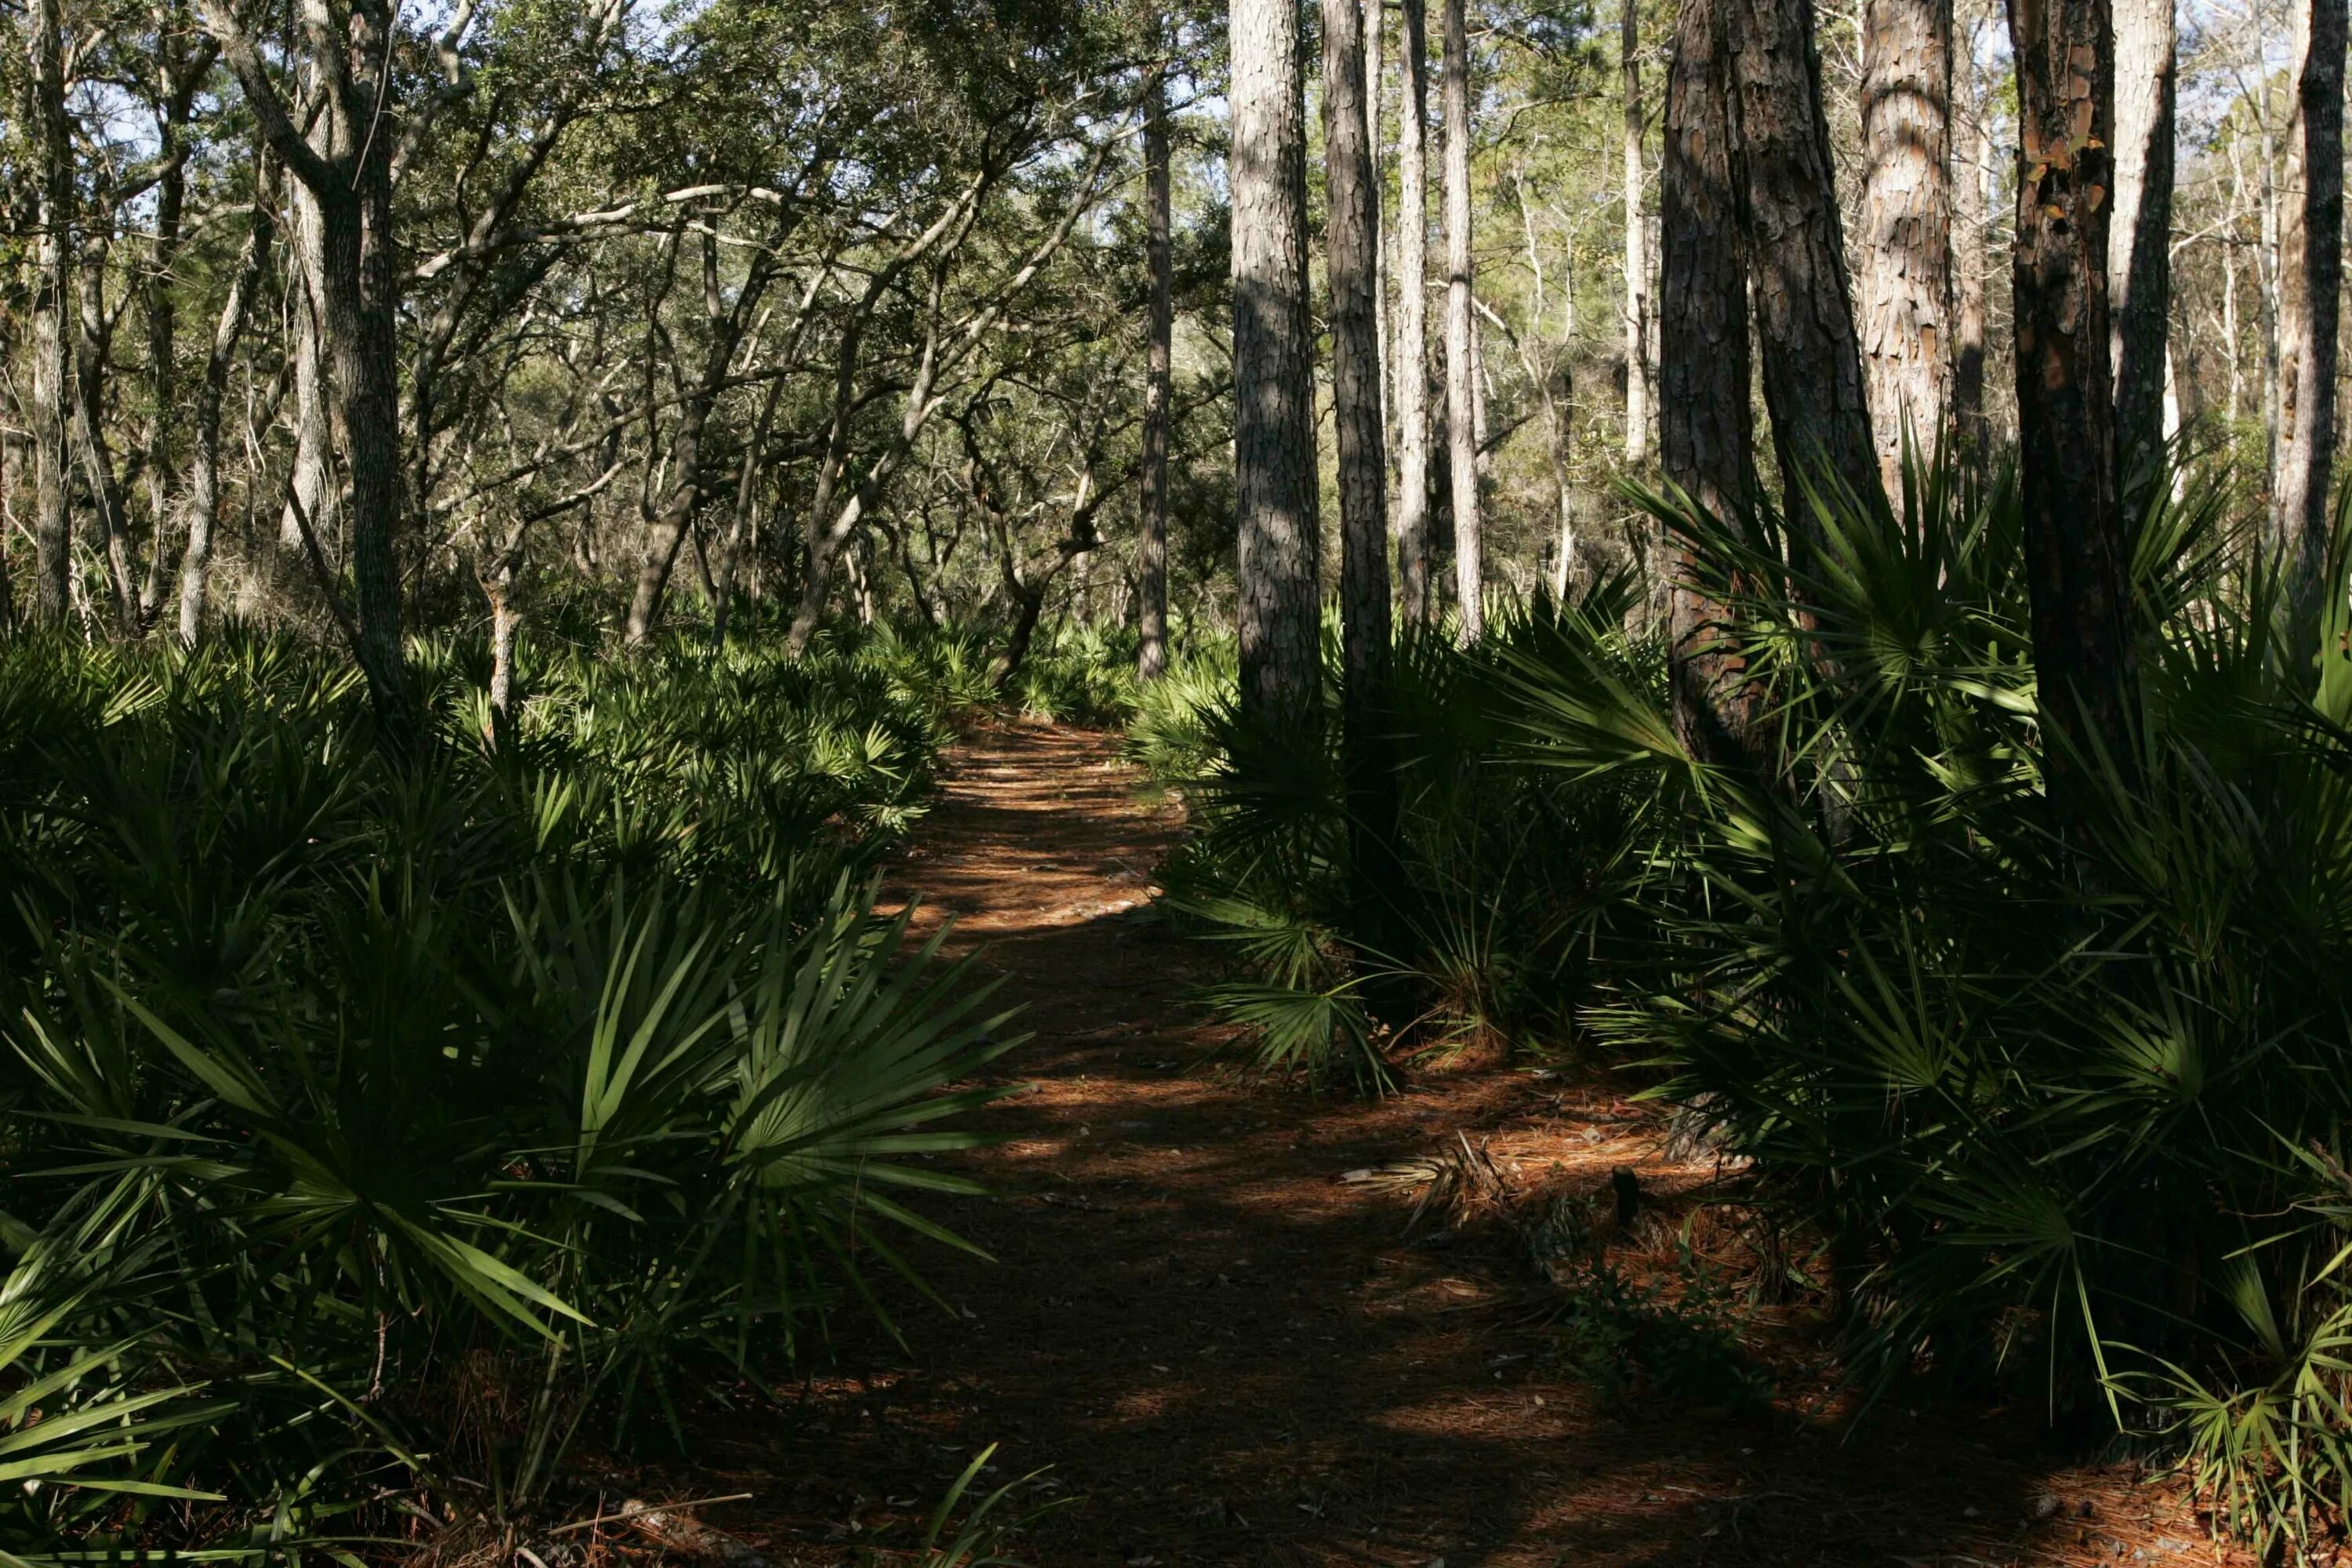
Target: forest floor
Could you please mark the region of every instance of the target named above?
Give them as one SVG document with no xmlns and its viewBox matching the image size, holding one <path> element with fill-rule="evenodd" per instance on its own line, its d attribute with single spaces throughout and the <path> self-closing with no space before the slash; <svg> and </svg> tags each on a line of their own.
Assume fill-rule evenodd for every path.
<svg viewBox="0 0 2352 1568">
<path fill-rule="evenodd" d="M 894 874 L 934 921 L 953 916 L 950 952 L 978 952 L 1032 1037 L 998 1064 L 1024 1090 L 981 1115 L 993 1145 L 955 1159 L 993 1194 L 922 1205 L 993 1257 L 988 1263 L 919 1243 L 911 1250 L 950 1311 L 901 1287 L 886 1291 L 903 1346 L 853 1307 L 837 1314 L 827 1371 L 793 1392 L 788 1419 L 750 1395 L 695 1412 L 694 1464 L 657 1479 L 675 1497 L 751 1494 L 709 1510 L 711 1521 L 793 1568 L 910 1562 L 922 1520 L 973 1453 L 998 1443 L 989 1487 L 1050 1467 L 1004 1508 L 1010 1516 L 1066 1498 L 1020 1535 L 1013 1554 L 1040 1567 L 1362 1564 L 1398 1568 L 1559 1568 L 1567 1564 L 2117 1563 L 2213 1561 L 2214 1550 L 2176 1483 L 2052 1451 L 2032 1409 L 1855 1408 L 1840 1389 L 1817 1309 L 1747 1302 L 1756 1253 L 1714 1160 L 1670 1161 L 1664 1124 L 1598 1070 L 1549 1077 L 1510 1064 L 1454 1065 L 1375 1102 L 1252 1077 L 1187 994 L 1217 973 L 1218 957 L 1155 918 L 1152 876 L 1181 825 L 1118 760 L 1116 737 L 1070 728 L 1003 723 L 974 733 L 950 758 L 941 798 Z M 1611 1309 L 1544 1277 L 1524 1236 L 1538 1216 L 1583 1215 L 1634 1298 Z M 1345 1172 L 1468 1149 L 1486 1155 L 1488 1217 L 1427 1215 L 1407 1234 L 1424 1186 L 1339 1181 Z M 1705 1399 L 1725 1335 L 1770 1384 L 1769 1404 L 1736 1415 Z M 1617 1235 L 1611 1178 L 1622 1166 L 1642 1184 L 1642 1214 Z"/>
</svg>

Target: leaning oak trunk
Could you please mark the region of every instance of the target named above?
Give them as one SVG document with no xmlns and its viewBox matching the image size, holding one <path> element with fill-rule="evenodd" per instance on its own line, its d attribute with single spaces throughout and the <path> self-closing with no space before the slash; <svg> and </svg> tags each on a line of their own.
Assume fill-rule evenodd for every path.
<svg viewBox="0 0 2352 1568">
<path fill-rule="evenodd" d="M 1274 727 L 1304 732 L 1318 727 L 1319 707 L 1319 562 L 1310 331 L 1306 302 L 1305 132 L 1297 0 L 1237 0 L 1232 9 L 1232 247 L 1241 706 L 1245 715 Z"/>
<path fill-rule="evenodd" d="M 1733 122 L 1765 396 L 1790 517 L 1805 519 L 1804 489 L 1827 472 L 1867 502 L 1879 497 L 1881 485 L 1862 372 L 1815 45 L 1811 0 L 1720 0 L 1727 62 L 1726 91 Z"/>
<path fill-rule="evenodd" d="M 2062 830 L 2080 845 L 2084 829 L 2084 771 L 2103 750 L 2117 767 L 2129 767 L 2136 679 L 2111 395 L 2106 260 L 2110 206 L 2113 85 L 2108 0 L 2009 0 L 2021 110 L 2021 151 L 2012 263 L 2021 487 L 2033 647 L 2041 700 L 2047 784 Z"/>
<path fill-rule="evenodd" d="M 1951 0 L 1866 0 L 1864 21 L 1862 104 L 1867 169 L 1863 223 L 1862 347 L 1882 482 L 1890 497 L 1901 495 L 1902 460 L 1906 439 L 1925 454 L 1939 440 L 1947 395 L 1951 299 L 1951 185 L 1949 167 L 1953 19 Z"/>
<path fill-rule="evenodd" d="M 1662 224 L 1660 398 L 1661 454 L 1666 479 L 1689 500 L 1720 518 L 1738 518 L 1753 504 L 1755 487 L 1748 329 L 1718 0 L 1685 0 L 1680 10 L 1667 83 L 1661 200 Z M 1727 633 L 1725 605 L 1701 579 L 1681 541 L 1670 539 L 1669 658 L 1674 721 L 1685 745 L 1703 762 L 1729 763 L 1756 753 L 1760 746 L 1761 706 Z"/>
</svg>

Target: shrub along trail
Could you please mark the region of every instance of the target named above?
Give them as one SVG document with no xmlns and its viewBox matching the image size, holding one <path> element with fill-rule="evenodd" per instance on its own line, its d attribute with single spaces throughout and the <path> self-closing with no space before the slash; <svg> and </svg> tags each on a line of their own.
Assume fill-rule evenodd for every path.
<svg viewBox="0 0 2352 1568">
<path fill-rule="evenodd" d="M 1631 1385 L 1605 1388 L 1630 1313 L 1574 1322 L 1506 1218 L 1406 1237 L 1416 1189 L 1336 1180 L 1349 1170 L 1483 1145 L 1524 1222 L 1558 1195 L 1605 1192 L 1616 1166 L 1639 1173 L 1648 1213 L 1606 1253 L 1630 1279 L 1675 1273 L 1675 1236 L 1738 1250 L 1736 1224 L 1695 1203 L 1713 1167 L 1667 1162 L 1658 1122 L 1613 1099 L 1609 1084 L 1463 1068 L 1374 1105 L 1246 1079 L 1185 999 L 1216 956 L 1151 919 L 1150 875 L 1176 825 L 1137 798 L 1112 737 L 1072 729 L 1012 725 L 981 732 L 957 751 L 940 803 L 898 869 L 933 920 L 956 916 L 951 951 L 981 950 L 1034 1037 L 1000 1065 L 1034 1088 L 984 1113 L 1002 1143 L 958 1160 L 995 1195 L 924 1205 L 994 1256 L 992 1264 L 919 1248 L 923 1271 L 958 1317 L 889 1282 L 903 1348 L 851 1309 L 837 1315 L 832 1372 L 810 1381 L 781 1420 L 761 1398 L 696 1412 L 693 1463 L 657 1479 L 675 1496 L 751 1493 L 711 1516 L 782 1565 L 901 1562 L 946 1484 L 980 1447 L 1000 1444 L 991 1485 L 1052 1466 L 1007 1513 L 1075 1498 L 1026 1530 L 1011 1550 L 1041 1568 L 1213 1564 L 1485 1565 L 2211 1562 L 2213 1550 L 2176 1489 L 2115 1468 L 2069 1468 L 2037 1447 L 2035 1413 L 1878 1410 L 1861 1426 L 1829 1383 L 1817 1318 L 1801 1308 L 1729 1306 L 1742 1346 L 1776 1382 L 1771 1408 L 1738 1415 L 1656 1388 L 1674 1373 L 1675 1340 L 1657 1338 Z"/>
</svg>

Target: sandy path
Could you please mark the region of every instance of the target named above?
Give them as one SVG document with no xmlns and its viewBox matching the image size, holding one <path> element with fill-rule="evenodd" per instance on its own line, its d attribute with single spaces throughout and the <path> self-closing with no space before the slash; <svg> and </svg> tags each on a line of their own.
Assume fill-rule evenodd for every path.
<svg viewBox="0 0 2352 1568">
<path fill-rule="evenodd" d="M 1740 1419 L 1644 1397 L 1605 1399 L 1561 1357 L 1557 1300 L 1498 1240 L 1471 1235 L 1447 1247 L 1404 1239 L 1408 1198 L 1333 1181 L 1343 1169 L 1485 1138 L 1514 1183 L 1570 1192 L 1597 1190 L 1621 1163 L 1664 1194 L 1706 1174 L 1664 1163 L 1652 1123 L 1611 1115 L 1607 1084 L 1565 1085 L 1517 1072 L 1459 1073 L 1374 1106 L 1244 1080 L 1185 996 L 1215 957 L 1150 918 L 1150 875 L 1174 828 L 1139 800 L 1110 738 L 1075 730 L 1008 725 L 959 748 L 940 802 L 897 875 L 959 922 L 950 950 L 980 952 L 1034 1036 L 1005 1066 L 1035 1089 L 985 1113 L 1002 1143 L 963 1160 L 995 1196 L 929 1207 L 997 1259 L 987 1265 L 926 1249 L 923 1268 L 960 1317 L 894 1289 L 905 1349 L 845 1312 L 832 1374 L 814 1379 L 789 1420 L 748 1406 L 702 1412 L 694 1489 L 755 1494 L 719 1517 L 783 1564 L 902 1563 L 912 1528 L 970 1453 L 1001 1443 L 994 1480 L 1052 1466 L 1032 1499 L 1079 1498 L 1028 1531 L 1019 1554 L 1042 1568 L 1337 1563 L 1549 1568 L 1566 1563 L 2060 1563 L 2186 1561 L 2191 1523 L 2159 1491 L 2120 1474 L 2038 1464 L 2031 1420 L 1884 1414 L 1850 1440 L 1811 1324 L 1789 1310 L 1755 1312 L 1744 1330 L 1781 1379 L 1774 1410 Z"/>
</svg>

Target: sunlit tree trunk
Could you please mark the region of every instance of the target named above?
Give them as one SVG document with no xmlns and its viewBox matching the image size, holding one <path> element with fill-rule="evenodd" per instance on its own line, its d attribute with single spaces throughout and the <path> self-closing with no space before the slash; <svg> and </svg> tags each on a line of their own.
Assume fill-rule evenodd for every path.
<svg viewBox="0 0 2352 1568">
<path fill-rule="evenodd" d="M 1311 338 L 1306 294 L 1305 116 L 1298 0 L 1237 0 L 1231 11 L 1232 97 L 1231 167 L 1240 701 L 1244 714 L 1278 729 L 1312 730 L 1319 719 L 1319 578 Z"/>
<path fill-rule="evenodd" d="M 1865 0 L 1863 28 L 1862 110 L 1867 172 L 1863 220 L 1862 348 L 1882 482 L 1890 496 L 1900 495 L 1902 457 L 1906 437 L 1927 454 L 1939 438 L 1947 396 L 1952 294 L 1950 145 L 1953 16 L 1951 0 Z"/>
<path fill-rule="evenodd" d="M 2119 476 L 2126 491 L 2154 469 L 2163 449 L 2165 380 L 2170 303 L 2170 233 L 2174 186 L 2175 55 L 2174 0 L 2116 0 L 2115 12 L 2116 70 L 2115 179 L 2106 260 Z"/>
<path fill-rule="evenodd" d="M 1647 459 L 1650 441 L 1649 384 L 1650 273 L 1643 201 L 1643 121 L 1639 50 L 1638 0 L 1620 0 L 1620 70 L 1622 88 L 1622 175 L 1624 207 L 1623 263 L 1623 328 L 1625 362 L 1624 454 L 1628 463 L 1638 464 Z"/>
<path fill-rule="evenodd" d="M 1683 0 L 1667 80 L 1661 192 L 1660 445 L 1665 478 L 1700 506 L 1727 520 L 1745 514 L 1755 495 L 1748 324 L 1719 0 Z M 1724 763 L 1754 753 L 1761 726 L 1756 697 L 1746 689 L 1740 659 L 1723 635 L 1724 608 L 1713 586 L 1697 579 L 1686 552 L 1671 537 L 1667 542 L 1669 666 L 1675 722 L 1685 743 L 1702 760 Z"/>
<path fill-rule="evenodd" d="M 1475 641 L 1483 633 L 1483 542 L 1479 495 L 1479 412 L 1474 303 L 1475 263 L 1470 182 L 1471 123 L 1470 63 L 1465 0 L 1444 0 L 1444 174 L 1448 274 L 1446 321 L 1446 377 L 1450 474 L 1459 635 L 1464 643 Z"/>
<path fill-rule="evenodd" d="M 2069 835 L 2081 833 L 2078 778 L 2098 752 L 2128 768 L 2136 685 L 2123 519 L 2116 481 L 2106 273 L 2114 90 L 2107 0 L 2010 0 L 2009 12 L 2020 99 L 2021 146 L 2012 266 L 2022 497 L 2032 633 L 2051 797 Z"/>
<path fill-rule="evenodd" d="M 1149 277 L 1149 315 L 1139 502 L 1141 536 L 1137 552 L 1139 641 L 1138 673 L 1144 681 L 1159 679 L 1166 666 L 1168 468 L 1172 330 L 1170 153 L 1165 73 L 1159 73 L 1149 91 L 1145 104 L 1144 137 L 1146 261 Z"/>
<path fill-rule="evenodd" d="M 1984 182 L 1993 156 L 1989 122 L 1979 93 L 1972 28 L 1955 47 L 1955 103 L 1967 119 L 1970 155 L 1956 168 L 1954 184 L 1956 310 L 1952 400 L 1954 430 L 1974 457 L 1983 455 L 1989 441 L 1985 407 L 1986 357 L 1985 281 L 1989 269 L 1989 210 Z"/>
<path fill-rule="evenodd" d="M 1361 64 L 1372 185 L 1376 194 L 1384 192 L 1383 131 L 1385 6 L 1382 0 L 1361 0 Z M 1384 466 L 1391 435 L 1391 369 L 1390 243 L 1384 224 L 1374 248 L 1374 320 L 1379 376 L 1376 386 L 1381 406 L 1381 434 Z"/>
<path fill-rule="evenodd" d="M 64 100 L 65 81 L 59 0 L 30 0 L 23 16 L 30 73 L 30 142 L 37 171 L 28 414 L 34 462 L 36 575 L 33 611 L 38 621 L 62 626 L 70 612 L 71 547 L 68 414 L 69 363 L 66 320 L 75 307 L 73 252 L 74 186 L 70 129 Z"/>
<path fill-rule="evenodd" d="M 2328 540 L 2337 394 L 2336 379 L 2343 234 L 2343 131 L 2347 22 L 2347 0 L 2299 0 L 2296 12 L 2296 99 L 2293 142 L 2300 179 L 2291 182 L 2280 268 L 2291 310 L 2283 311 L 2281 439 L 2275 514 L 2291 597 L 2299 609 L 2310 609 L 2320 587 Z"/>
<path fill-rule="evenodd" d="M 1794 500 L 1823 469 L 1867 500 L 1880 489 L 1879 470 L 1864 389 L 1815 46 L 1811 0 L 1722 0 L 1728 64 L 1727 89 L 1743 191 L 1752 300 L 1757 323 L 1764 395 L 1791 517 L 1806 515 Z"/>
<path fill-rule="evenodd" d="M 1396 235 L 1397 326 L 1392 354 L 1399 454 L 1396 540 L 1401 609 L 1407 624 L 1426 624 L 1433 616 L 1430 505 L 1431 415 L 1428 365 L 1427 248 L 1427 60 L 1424 0 L 1401 0 L 1401 99 L 1399 111 L 1399 213 L 1392 226 Z"/>
<path fill-rule="evenodd" d="M 267 266 L 274 231 L 274 191 L 266 176 L 254 206 L 253 226 L 209 345 L 204 375 L 197 387 L 194 414 L 194 458 L 190 468 L 187 535 L 180 563 L 176 632 L 183 646 L 194 647 L 199 637 L 220 498 L 220 424 L 230 364 Z"/>
</svg>

